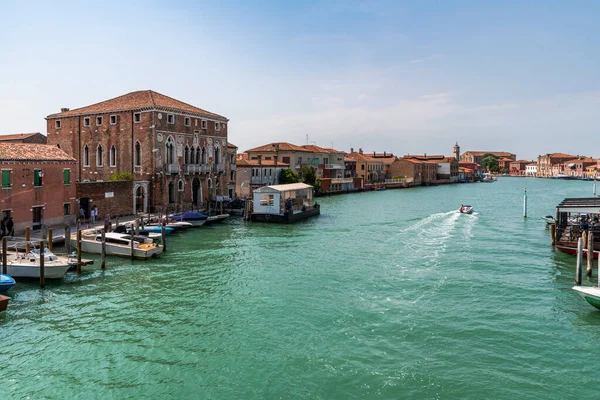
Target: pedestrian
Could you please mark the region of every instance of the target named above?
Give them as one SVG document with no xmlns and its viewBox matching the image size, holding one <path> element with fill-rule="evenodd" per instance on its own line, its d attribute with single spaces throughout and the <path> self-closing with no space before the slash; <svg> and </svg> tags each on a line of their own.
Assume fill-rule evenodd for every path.
<svg viewBox="0 0 600 400">
<path fill-rule="evenodd" d="M 85 211 L 82 205 L 79 210 L 79 218 L 81 222 L 84 222 L 85 218 Z"/>
<path fill-rule="evenodd" d="M 6 224 L 7 234 L 9 236 L 14 236 L 14 222 L 13 217 L 10 217 Z"/>
<path fill-rule="evenodd" d="M 91 208 L 90 215 L 90 223 L 92 224 L 96 222 L 96 208 L 95 206 Z"/>
</svg>

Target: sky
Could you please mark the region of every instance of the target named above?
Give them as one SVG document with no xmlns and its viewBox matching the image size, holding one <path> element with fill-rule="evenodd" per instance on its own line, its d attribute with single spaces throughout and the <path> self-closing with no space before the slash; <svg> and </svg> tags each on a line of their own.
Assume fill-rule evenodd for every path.
<svg viewBox="0 0 600 400">
<path fill-rule="evenodd" d="M 277 141 L 326 147 L 406 154 L 451 154 L 455 141 L 466 150 L 509 151 L 526 160 L 551 151 L 600 157 L 600 24 L 596 23 L 600 10 L 599 1 L 310 1 L 97 1 L 0 1 L 0 133 L 46 132 L 45 116 L 60 111 L 61 107 L 78 108 L 134 91 L 150 89 L 229 118 L 229 140 L 242 150 Z"/>
</svg>

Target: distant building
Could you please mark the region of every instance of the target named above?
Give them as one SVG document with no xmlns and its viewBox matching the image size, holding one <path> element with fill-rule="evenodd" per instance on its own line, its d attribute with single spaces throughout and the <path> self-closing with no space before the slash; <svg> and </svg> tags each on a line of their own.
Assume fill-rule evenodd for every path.
<svg viewBox="0 0 600 400">
<path fill-rule="evenodd" d="M 47 137 L 38 132 L 34 133 L 26 133 L 8 134 L 4 134 L 0 135 L 0 143 L 26 143 L 47 144 Z"/>
<path fill-rule="evenodd" d="M 579 157 L 574 159 L 570 160 L 564 162 L 564 174 L 569 176 L 573 178 L 587 178 L 587 167 L 596 167 L 598 160 L 587 157 Z"/>
<path fill-rule="evenodd" d="M 462 162 L 467 162 L 480 164 L 485 155 L 491 154 L 499 158 L 507 158 L 512 160 L 516 160 L 516 155 L 512 153 L 506 152 L 484 151 L 467 151 L 461 155 L 460 160 Z"/>
<path fill-rule="evenodd" d="M 383 160 L 364 154 L 362 148 L 356 153 L 353 148 L 351 152 L 345 156 L 345 162 L 351 161 L 349 165 L 355 165 L 356 176 L 363 179 L 364 184 L 379 182 L 385 180 L 384 164 Z"/>
<path fill-rule="evenodd" d="M 447 157 L 443 155 L 429 155 L 425 154 L 423 155 L 407 155 L 403 158 L 411 158 L 417 160 L 437 164 L 437 173 L 435 181 L 439 183 L 454 183 L 459 181 L 458 171 L 459 167 L 459 163 L 455 157 Z"/>
<path fill-rule="evenodd" d="M 537 176 L 538 166 L 537 162 L 532 162 L 526 165 L 525 174 L 527 176 Z"/>
<path fill-rule="evenodd" d="M 77 165 L 75 159 L 67 154 L 56 146 L 32 143 L 8 143 L 0 142 L 0 157 L 2 180 L 2 187 L 0 197 L 0 207 L 2 214 L 2 218 L 13 217 L 15 224 L 15 232 L 20 233 L 24 231 L 26 227 L 30 227 L 34 230 L 39 229 L 44 225 L 48 226 L 69 224 L 75 222 L 78 210 L 76 199 Z"/>
<path fill-rule="evenodd" d="M 528 160 L 516 160 L 518 161 L 514 161 L 509 164 L 509 174 L 512 176 L 521 176 L 525 175 L 526 170 L 526 166 L 532 162 Z"/>
<path fill-rule="evenodd" d="M 438 165 L 437 161 L 433 160 L 423 160 L 409 156 L 396 159 L 392 165 L 389 172 L 391 176 L 402 176 L 403 178 L 412 179 L 415 186 L 432 184 L 437 181 Z"/>
<path fill-rule="evenodd" d="M 538 163 L 538 177 L 551 177 L 555 175 L 557 170 L 560 169 L 562 174 L 562 166 L 558 166 L 569 160 L 577 158 L 578 157 L 573 155 L 562 153 L 549 153 L 547 154 L 538 156 L 537 165 Z"/>
<path fill-rule="evenodd" d="M 280 161 L 276 163 L 274 159 L 263 160 L 262 156 L 258 159 L 246 159 L 238 157 L 236 164 L 236 195 L 242 198 L 247 198 L 251 197 L 254 190 L 263 186 L 275 185 L 279 183 L 278 178 L 280 172 L 285 169 L 290 168 L 290 164 L 286 163 Z"/>
</svg>

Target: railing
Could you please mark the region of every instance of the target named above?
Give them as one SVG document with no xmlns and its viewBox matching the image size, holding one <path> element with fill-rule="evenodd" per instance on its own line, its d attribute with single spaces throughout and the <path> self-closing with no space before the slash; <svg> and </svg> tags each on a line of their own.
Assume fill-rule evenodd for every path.
<svg viewBox="0 0 600 400">
<path fill-rule="evenodd" d="M 225 168 L 224 164 L 216 164 L 215 167 L 216 172 L 222 172 L 226 169 Z"/>
<path fill-rule="evenodd" d="M 354 181 L 353 179 L 341 178 L 334 178 L 332 179 L 331 180 L 331 184 L 340 184 L 349 183 L 353 183 Z"/>
<path fill-rule="evenodd" d="M 338 164 L 325 164 L 325 169 L 344 169 L 346 168 L 342 165 Z"/>
<path fill-rule="evenodd" d="M 179 164 L 166 164 L 166 173 L 169 174 L 178 174 L 180 169 L 180 168 Z"/>
<path fill-rule="evenodd" d="M 191 164 L 186 164 L 185 167 L 185 171 L 190 174 L 197 173 L 199 172 L 199 165 Z"/>
<path fill-rule="evenodd" d="M 202 164 L 201 166 L 200 164 L 200 172 L 203 173 L 210 173 L 210 165 L 206 164 Z"/>
<path fill-rule="evenodd" d="M 251 184 L 256 185 L 273 185 L 274 183 L 274 177 L 272 176 L 263 177 L 259 176 L 253 176 L 255 177 L 251 177 Z"/>
</svg>

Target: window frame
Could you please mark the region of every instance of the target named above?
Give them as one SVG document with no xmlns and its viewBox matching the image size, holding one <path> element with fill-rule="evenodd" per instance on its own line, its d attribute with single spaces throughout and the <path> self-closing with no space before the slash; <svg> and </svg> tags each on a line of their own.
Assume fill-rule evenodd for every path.
<svg viewBox="0 0 600 400">
<path fill-rule="evenodd" d="M 189 127 L 191 127 L 191 118 L 189 117 L 184 117 L 184 126 Z"/>
<path fill-rule="evenodd" d="M 118 118 L 116 114 L 112 114 L 111 116 L 110 114 L 109 121 L 110 125 L 116 125 L 118 120 Z M 114 123 L 113 121 L 114 118 Z"/>
<path fill-rule="evenodd" d="M 142 117 L 141 112 L 138 112 L 133 114 L 133 122 L 136 123 L 141 123 L 142 121 Z"/>
<path fill-rule="evenodd" d="M 101 126 L 103 122 L 103 117 L 101 116 L 97 116 L 96 119 L 96 126 Z"/>
<path fill-rule="evenodd" d="M 63 184 L 66 185 L 70 185 L 71 183 L 71 170 L 70 168 L 67 168 L 63 169 Z M 68 178 L 68 179 L 65 178 L 69 177 Z"/>
<path fill-rule="evenodd" d="M 174 125 L 175 123 L 175 115 L 173 114 L 167 114 L 167 124 Z"/>
<path fill-rule="evenodd" d="M 3 169 L 1 170 L 2 178 L 2 189 L 11 189 L 13 185 L 12 182 L 12 169 Z M 8 184 L 6 187 L 4 183 L 5 179 L 5 173 L 8 173 Z"/>
<path fill-rule="evenodd" d="M 83 166 L 86 167 L 90 167 L 90 163 L 89 146 L 86 144 L 85 143 L 83 150 Z"/>
<path fill-rule="evenodd" d="M 96 152 L 96 167 L 101 168 L 103 168 L 103 157 L 104 155 L 103 150 L 103 146 L 100 144 L 98 144 Z M 99 156 L 100 154 L 100 158 Z"/>
<path fill-rule="evenodd" d="M 203 119 L 201 121 L 201 129 L 207 129 L 207 120 Z"/>
<path fill-rule="evenodd" d="M 89 117 L 84 117 L 83 120 L 83 126 L 86 127 L 90 127 L 91 123 L 91 118 Z"/>
<path fill-rule="evenodd" d="M 62 125 L 61 121 L 62 120 L 58 119 L 56 120 L 55 121 L 55 129 L 61 129 Z"/>
<path fill-rule="evenodd" d="M 110 147 L 109 152 L 109 167 L 115 168 L 117 163 L 117 150 L 115 145 L 114 144 Z M 113 158 L 113 154 L 114 152 L 114 156 Z"/>
</svg>

